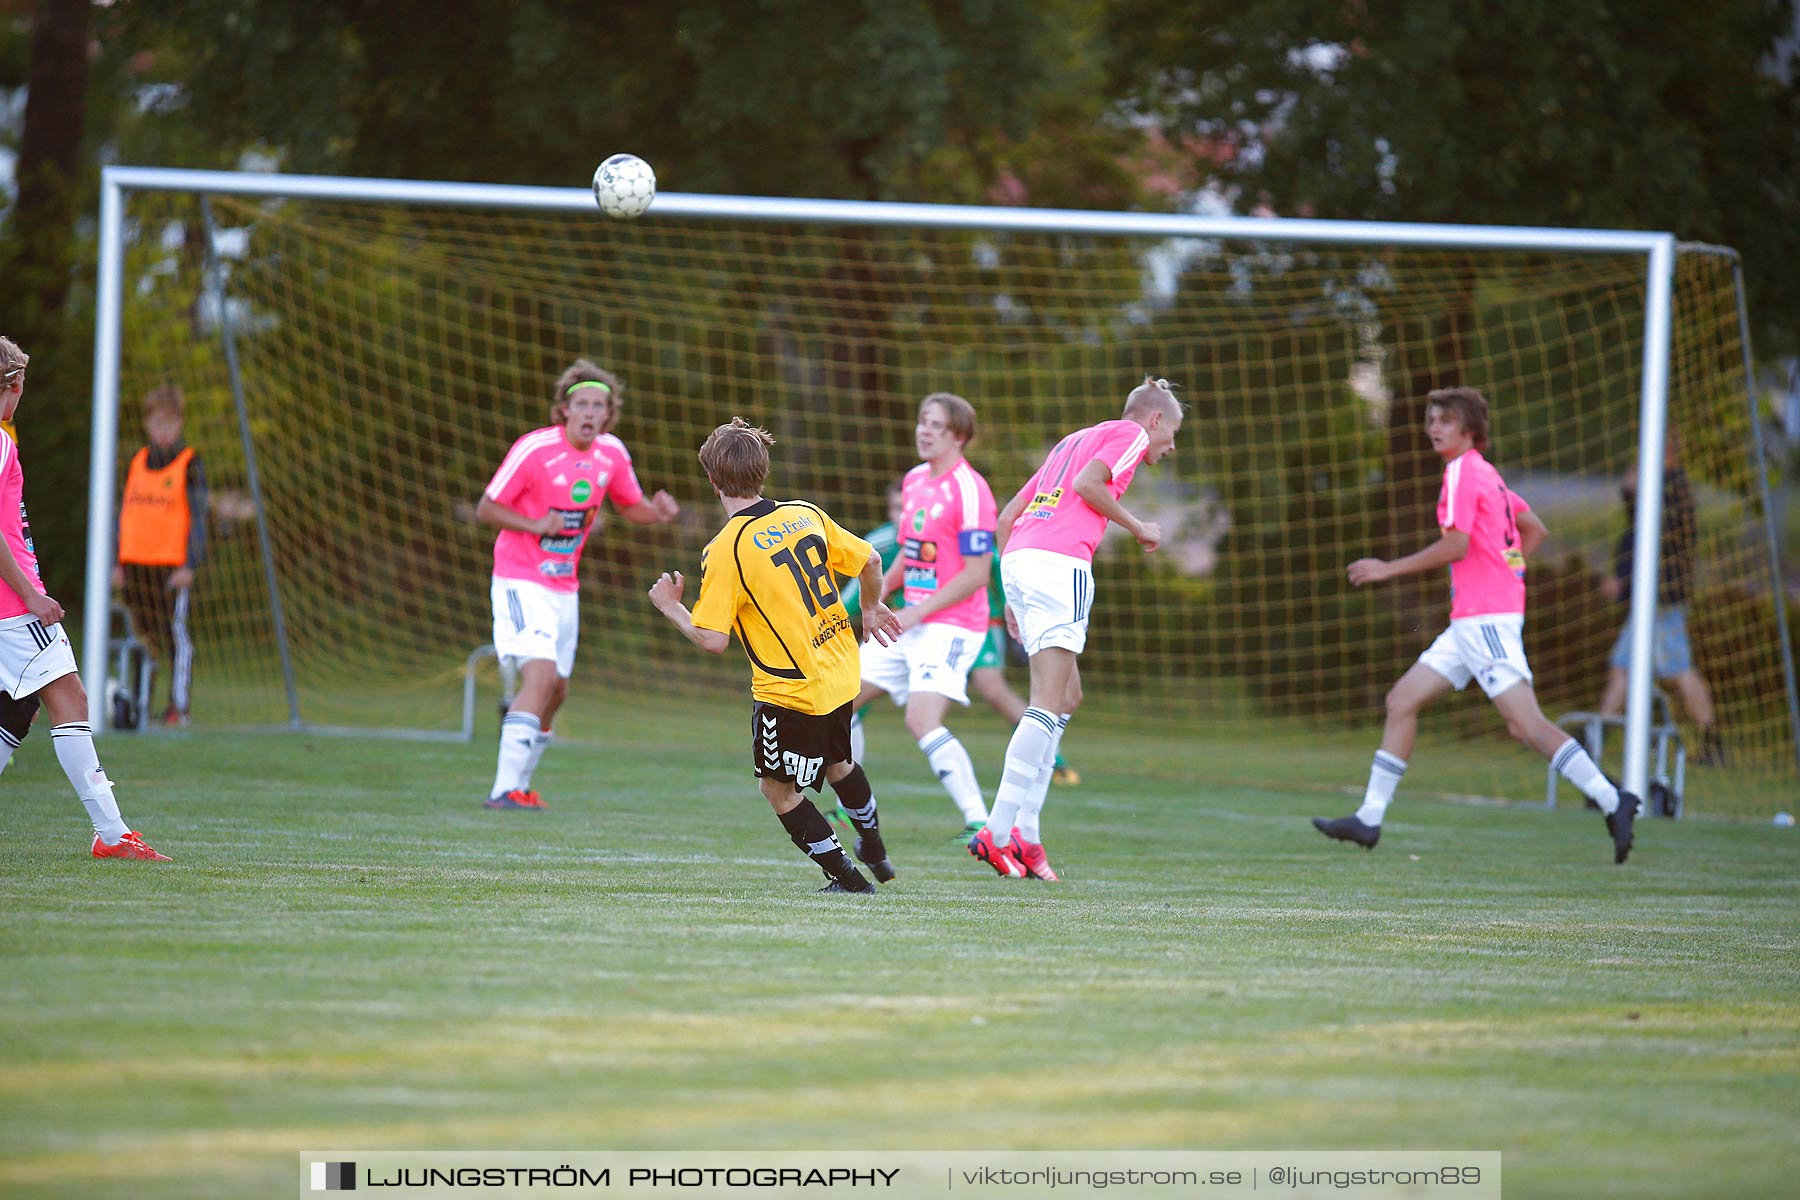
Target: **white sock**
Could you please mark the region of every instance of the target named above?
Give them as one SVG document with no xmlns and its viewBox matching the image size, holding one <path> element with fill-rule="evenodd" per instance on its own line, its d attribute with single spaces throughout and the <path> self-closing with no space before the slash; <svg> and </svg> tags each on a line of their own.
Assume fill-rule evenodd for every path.
<svg viewBox="0 0 1800 1200">
<path fill-rule="evenodd" d="M 1397 787 L 1407 768 L 1407 761 L 1378 748 L 1374 755 L 1364 799 L 1355 816 L 1366 825 L 1380 826 Z"/>
<path fill-rule="evenodd" d="M 1038 773 L 1025 800 L 1020 804 L 1015 823 L 1021 839 L 1033 843 L 1042 843 L 1040 824 L 1041 813 L 1052 783 L 1059 746 L 1072 714 L 1064 714 L 1058 718 L 1058 726 Z"/>
<path fill-rule="evenodd" d="M 0 773 L 4 772 L 20 742 L 8 731 L 0 728 Z"/>
<path fill-rule="evenodd" d="M 1562 776 L 1596 803 L 1604 813 L 1613 814 L 1619 807 L 1619 792 L 1593 761 L 1581 743 L 1572 737 L 1551 756 L 1552 765 Z"/>
<path fill-rule="evenodd" d="M 534 713 L 511 711 L 503 719 L 500 732 L 496 776 L 489 795 L 494 798 L 520 788 L 520 780 L 530 761 L 534 745 L 541 732 L 541 721 Z"/>
<path fill-rule="evenodd" d="M 95 832 L 106 845 L 115 845 L 129 830 L 121 816 L 113 794 L 113 786 L 98 761 L 92 738 L 91 726 L 84 721 L 54 725 L 51 731 L 52 742 L 59 762 L 76 793 L 89 814 Z"/>
<path fill-rule="evenodd" d="M 947 728 L 940 726 L 924 734 L 918 741 L 919 748 L 926 756 L 929 764 L 962 814 L 967 824 L 987 820 L 987 811 L 971 760 L 962 744 Z"/>
<path fill-rule="evenodd" d="M 534 736 L 530 753 L 519 779 L 517 786 L 521 790 L 529 791 L 531 779 L 546 748 L 553 738 L 553 730 L 543 729 Z"/>
<path fill-rule="evenodd" d="M 859 710 L 852 715 L 850 734 L 851 762 L 861 764 L 865 761 L 866 739 L 863 723 L 863 711 Z"/>
<path fill-rule="evenodd" d="M 1028 798 L 1046 758 L 1046 752 L 1053 750 L 1058 723 L 1054 715 L 1035 707 L 1028 707 L 1009 742 L 1002 776 L 988 824 L 997 845 L 1005 845 L 1010 839 L 1010 832 Z"/>
</svg>

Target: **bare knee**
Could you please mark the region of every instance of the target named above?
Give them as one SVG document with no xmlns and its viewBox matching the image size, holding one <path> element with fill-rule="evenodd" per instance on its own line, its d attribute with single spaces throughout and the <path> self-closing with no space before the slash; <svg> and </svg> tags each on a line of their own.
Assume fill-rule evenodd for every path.
<svg viewBox="0 0 1800 1200">
<path fill-rule="evenodd" d="M 1412 718 L 1418 714 L 1419 706 L 1414 699 L 1401 692 L 1397 684 L 1387 692 L 1384 701 L 1386 715 L 1389 720 Z"/>
<path fill-rule="evenodd" d="M 917 740 L 941 724 L 941 720 L 925 713 L 919 713 L 909 709 L 905 714 L 904 720 L 909 733 Z"/>
<path fill-rule="evenodd" d="M 759 787 L 762 794 L 777 814 L 785 814 L 797 806 L 801 797 L 790 781 L 764 777 L 759 780 Z"/>
<path fill-rule="evenodd" d="M 78 675 L 73 672 L 62 676 L 43 687 L 38 694 L 54 725 L 74 722 L 84 722 L 88 720 L 88 697 Z"/>
</svg>

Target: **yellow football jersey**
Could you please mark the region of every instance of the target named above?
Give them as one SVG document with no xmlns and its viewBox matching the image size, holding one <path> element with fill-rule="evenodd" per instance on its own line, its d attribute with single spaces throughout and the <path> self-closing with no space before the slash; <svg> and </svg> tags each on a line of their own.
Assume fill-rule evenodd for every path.
<svg viewBox="0 0 1800 1200">
<path fill-rule="evenodd" d="M 694 626 L 736 635 L 751 664 L 753 698 L 806 714 L 825 715 L 854 699 L 861 685 L 858 635 L 842 603 L 835 575 L 857 576 L 874 552 L 871 544 L 839 527 L 823 510 L 807 502 L 762 500 L 733 516 L 702 553 L 700 594 L 690 613 Z"/>
</svg>

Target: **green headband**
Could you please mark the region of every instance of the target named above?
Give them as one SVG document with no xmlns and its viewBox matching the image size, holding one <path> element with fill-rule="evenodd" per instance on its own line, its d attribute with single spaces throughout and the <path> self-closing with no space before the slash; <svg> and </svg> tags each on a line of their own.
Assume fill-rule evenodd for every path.
<svg viewBox="0 0 1800 1200">
<path fill-rule="evenodd" d="M 599 381 L 580 381 L 567 388 L 565 392 L 566 397 L 583 388 L 597 388 L 610 394 L 612 390 L 609 384 Z"/>
</svg>

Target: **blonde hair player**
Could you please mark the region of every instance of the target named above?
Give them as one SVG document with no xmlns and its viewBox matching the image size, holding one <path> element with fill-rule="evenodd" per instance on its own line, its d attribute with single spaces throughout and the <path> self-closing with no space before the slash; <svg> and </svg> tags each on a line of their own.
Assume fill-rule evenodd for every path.
<svg viewBox="0 0 1800 1200">
<path fill-rule="evenodd" d="M 0 737 L 0 771 L 25 735 L 40 701 L 52 718 L 51 738 L 58 761 L 90 818 L 95 834 L 89 851 L 95 858 L 167 861 L 124 822 L 114 796 L 113 785 L 97 759 L 88 714 L 88 698 L 79 677 L 69 640 L 61 624 L 63 607 L 43 590 L 23 498 L 23 475 L 17 444 L 0 430 L 0 555 Z M 0 337 L 0 420 L 12 421 L 22 400 L 29 357 L 9 338 Z"/>
<path fill-rule="evenodd" d="M 1057 443 L 1043 465 L 1009 502 L 997 521 L 1008 628 L 1022 643 L 1030 659 L 1030 702 L 1009 743 L 1000 782 L 987 826 L 968 843 L 969 853 L 1004 877 L 1029 877 L 1052 882 L 1059 878 L 1049 864 L 1040 833 L 1040 815 L 1052 778 L 1059 741 L 1082 697 L 1078 658 L 1084 648 L 1094 595 L 1093 556 L 1110 522 L 1120 524 L 1147 553 L 1156 550 L 1164 535 L 1159 524 L 1136 517 L 1121 502 L 1140 465 L 1157 463 L 1172 450 L 1184 411 L 1168 381 L 1148 376 L 1128 394 L 1121 417 L 1072 432 Z"/>
</svg>

